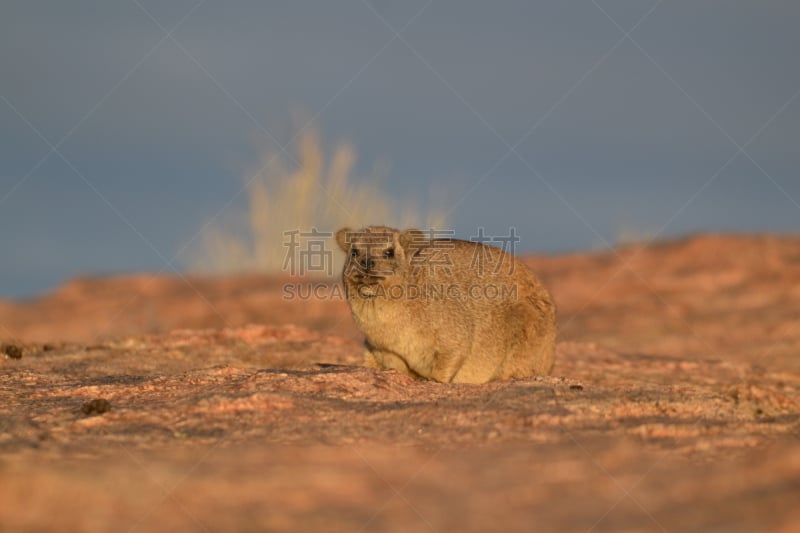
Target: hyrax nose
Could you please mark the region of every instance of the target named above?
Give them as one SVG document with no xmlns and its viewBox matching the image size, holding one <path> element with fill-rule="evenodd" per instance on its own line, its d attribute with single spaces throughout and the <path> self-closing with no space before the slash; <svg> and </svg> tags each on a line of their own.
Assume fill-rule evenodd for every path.
<svg viewBox="0 0 800 533">
<path fill-rule="evenodd" d="M 369 271 L 373 269 L 375 264 L 374 260 L 370 258 L 366 258 L 365 263 L 365 270 Z"/>
</svg>

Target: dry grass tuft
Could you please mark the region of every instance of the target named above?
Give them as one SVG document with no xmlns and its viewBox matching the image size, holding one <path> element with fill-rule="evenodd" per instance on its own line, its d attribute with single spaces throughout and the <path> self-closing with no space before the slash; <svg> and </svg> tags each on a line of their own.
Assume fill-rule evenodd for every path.
<svg viewBox="0 0 800 533">
<path fill-rule="evenodd" d="M 354 146 L 347 142 L 338 142 L 327 161 L 318 132 L 307 128 L 298 136 L 294 148 L 296 160 L 290 163 L 285 155 L 268 150 L 262 154 L 257 169 L 247 174 L 248 178 L 259 173 L 247 186 L 248 203 L 246 209 L 231 213 L 208 226 L 200 236 L 198 246 L 191 250 L 188 265 L 192 271 L 218 274 L 257 271 L 271 273 L 285 272 L 289 238 L 287 232 L 296 231 L 309 232 L 313 227 L 322 232 L 334 232 L 342 226 L 359 227 L 375 224 L 403 227 L 442 228 L 446 223 L 444 210 L 431 209 L 425 214 L 412 201 L 400 202 L 383 190 L 381 169 L 377 165 L 371 176 L 359 179 L 353 176 L 357 156 Z M 326 240 L 326 248 L 333 251 L 333 273 L 340 271 L 342 258 L 332 237 Z"/>
</svg>

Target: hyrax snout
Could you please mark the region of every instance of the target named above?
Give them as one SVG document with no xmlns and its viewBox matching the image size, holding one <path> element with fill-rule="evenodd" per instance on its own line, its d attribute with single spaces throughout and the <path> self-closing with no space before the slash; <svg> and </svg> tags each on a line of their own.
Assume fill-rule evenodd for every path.
<svg viewBox="0 0 800 533">
<path fill-rule="evenodd" d="M 435 237 L 432 233 L 413 229 L 402 231 L 387 227 L 375 226 L 357 230 L 343 228 L 336 233 L 337 243 L 347 255 L 343 272 L 345 292 L 356 324 L 366 337 L 365 365 L 377 369 L 394 369 L 416 378 L 432 379 L 441 382 L 476 383 L 548 373 L 552 370 L 556 332 L 556 309 L 548 292 L 534 274 L 513 255 L 499 248 L 469 241 Z"/>
</svg>

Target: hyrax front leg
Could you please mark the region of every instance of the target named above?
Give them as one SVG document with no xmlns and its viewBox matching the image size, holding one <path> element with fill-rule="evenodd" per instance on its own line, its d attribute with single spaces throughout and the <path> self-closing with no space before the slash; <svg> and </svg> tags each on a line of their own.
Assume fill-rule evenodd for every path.
<svg viewBox="0 0 800 533">
<path fill-rule="evenodd" d="M 364 354 L 364 366 L 368 368 L 375 369 L 379 370 L 383 368 L 376 356 L 373 349 L 366 347 Z"/>
<path fill-rule="evenodd" d="M 391 352 L 379 350 L 375 348 L 368 347 L 365 353 L 365 367 L 386 370 L 394 369 L 403 374 L 416 379 L 424 379 L 408 366 L 404 359 Z"/>
<path fill-rule="evenodd" d="M 457 356 L 449 353 L 441 353 L 437 352 L 434 356 L 431 374 L 431 378 L 439 382 L 448 383 L 452 382 L 454 378 L 463 365 L 465 357 L 461 356 Z"/>
</svg>

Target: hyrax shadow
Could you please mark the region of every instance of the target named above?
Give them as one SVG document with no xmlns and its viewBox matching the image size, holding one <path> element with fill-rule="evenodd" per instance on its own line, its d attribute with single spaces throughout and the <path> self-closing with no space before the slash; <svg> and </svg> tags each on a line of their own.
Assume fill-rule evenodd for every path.
<svg viewBox="0 0 800 533">
<path fill-rule="evenodd" d="M 548 292 L 534 274 L 513 255 L 493 246 L 447 238 L 431 238 L 431 234 L 412 229 L 401 232 L 393 228 L 376 226 L 357 230 L 343 228 L 336 233 L 337 244 L 348 254 L 343 273 L 345 291 L 355 322 L 366 338 L 365 365 L 372 368 L 397 370 L 413 377 L 458 383 L 476 383 L 548 373 L 552 370 L 556 333 L 556 308 Z"/>
</svg>

